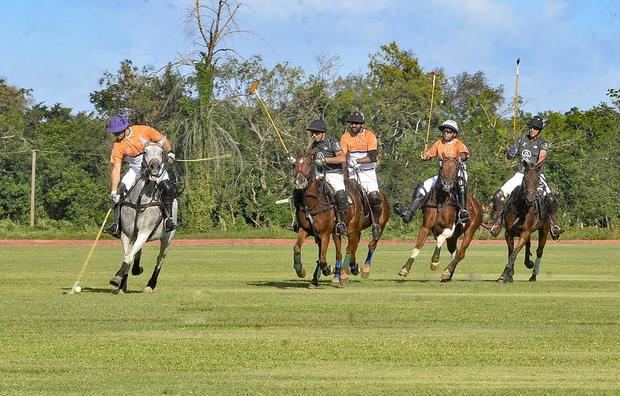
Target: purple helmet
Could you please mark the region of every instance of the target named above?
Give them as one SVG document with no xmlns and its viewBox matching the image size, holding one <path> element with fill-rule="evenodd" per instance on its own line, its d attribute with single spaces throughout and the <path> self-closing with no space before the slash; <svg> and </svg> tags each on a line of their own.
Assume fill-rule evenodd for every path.
<svg viewBox="0 0 620 396">
<path fill-rule="evenodd" d="M 129 127 L 129 121 L 128 117 L 120 114 L 117 114 L 110 118 L 108 122 L 106 132 L 110 133 L 115 134 L 122 132 Z"/>
</svg>

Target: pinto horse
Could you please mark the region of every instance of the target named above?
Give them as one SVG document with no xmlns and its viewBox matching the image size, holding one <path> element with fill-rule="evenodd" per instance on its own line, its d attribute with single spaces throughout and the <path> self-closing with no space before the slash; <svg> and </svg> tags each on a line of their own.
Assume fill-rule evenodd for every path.
<svg viewBox="0 0 620 396">
<path fill-rule="evenodd" d="M 535 281 L 540 268 L 543 252 L 550 226 L 546 218 L 546 210 L 543 197 L 539 193 L 541 167 L 524 160 L 524 175 L 521 185 L 512 192 L 505 206 L 503 213 L 503 219 L 505 230 L 505 238 L 508 249 L 508 261 L 503 272 L 497 280 L 498 283 L 513 282 L 514 266 L 517 256 L 522 247 L 526 248 L 524 264 L 529 269 L 533 269 L 530 281 Z M 538 230 L 538 243 L 535 263 L 531 259 L 531 234 Z M 514 245 L 515 236 L 519 237 L 516 247 Z"/>
<path fill-rule="evenodd" d="M 326 255 L 330 239 L 333 239 L 336 250 L 335 276 L 331 283 L 335 286 L 343 286 L 348 279 L 346 271 L 350 268 L 350 272 L 356 276 L 359 272 L 359 267 L 356 262 L 356 251 L 359 244 L 362 229 L 369 226 L 371 222 L 369 215 L 365 214 L 362 201 L 361 187 L 352 181 L 345 179 L 345 186 L 349 195 L 350 203 L 343 220 L 347 226 L 347 239 L 346 256 L 344 262 L 342 255 L 342 237 L 335 233 L 336 218 L 334 205 L 328 197 L 326 182 L 316 179 L 312 156 L 299 154 L 294 164 L 294 176 L 293 181 L 295 188 L 294 196 L 298 207 L 297 216 L 297 222 L 299 226 L 297 239 L 293 249 L 293 266 L 299 278 L 304 278 L 306 274 L 301 257 L 301 249 L 306 238 L 312 234 L 319 248 L 318 261 L 309 288 L 317 288 L 320 274 L 327 276 L 332 273 L 332 268 L 327 264 Z M 361 277 L 368 278 L 373 253 L 378 241 L 373 239 L 369 244 L 369 250 Z M 382 232 L 389 217 L 389 205 L 385 197 L 379 224 Z"/>
<path fill-rule="evenodd" d="M 144 290 L 146 292 L 153 292 L 157 284 L 158 277 L 166 257 L 167 251 L 175 235 L 175 229 L 171 232 L 166 232 L 163 225 L 164 212 L 159 191 L 157 187 L 157 181 L 165 171 L 163 149 L 158 144 L 146 144 L 144 152 L 144 174 L 129 191 L 121 203 L 121 214 L 120 218 L 121 236 L 124 252 L 124 256 L 122 264 L 115 276 L 110 280 L 110 284 L 116 287 L 114 293 L 124 293 L 127 289 L 127 280 L 130 267 L 133 275 L 140 275 L 143 271 L 141 264 L 141 255 L 144 244 L 149 241 L 160 240 L 160 250 L 155 268 Z M 173 205 L 173 211 L 172 216 L 176 222 L 178 207 L 176 199 Z"/>
<path fill-rule="evenodd" d="M 474 234 L 481 224 L 482 218 L 482 209 L 480 203 L 470 195 L 467 201 L 467 208 L 471 218 L 464 224 L 456 224 L 457 212 L 457 202 L 453 195 L 456 185 L 459 167 L 459 163 L 456 159 L 444 158 L 439 171 L 438 179 L 423 207 L 423 220 L 422 227 L 419 232 L 415 246 L 409 258 L 398 274 L 403 277 L 407 276 L 428 235 L 432 232 L 436 239 L 436 246 L 431 261 L 430 267 L 433 272 L 439 267 L 441 246 L 447 241 L 448 249 L 452 256 L 451 262 L 446 266 L 441 275 L 441 281 L 446 282 L 451 280 L 457 265 L 465 256 L 465 252 L 471 242 Z M 465 235 L 461 244 L 457 251 L 457 242 L 460 235 Z"/>
</svg>

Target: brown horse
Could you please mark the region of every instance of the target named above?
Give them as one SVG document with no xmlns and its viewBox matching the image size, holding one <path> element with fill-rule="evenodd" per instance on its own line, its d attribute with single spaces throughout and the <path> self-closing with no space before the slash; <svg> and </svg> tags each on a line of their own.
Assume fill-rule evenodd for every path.
<svg viewBox="0 0 620 396">
<path fill-rule="evenodd" d="M 540 178 L 541 168 L 535 165 L 525 161 L 524 175 L 521 185 L 512 192 L 505 206 L 503 213 L 503 218 L 505 229 L 505 237 L 508 249 L 508 262 L 503 272 L 496 281 L 500 283 L 513 282 L 514 266 L 517 256 L 522 247 L 526 247 L 524 264 L 529 269 L 534 269 L 529 281 L 536 281 L 536 277 L 539 272 L 543 253 L 550 227 L 548 222 L 543 198 L 538 192 L 540 184 Z M 534 263 L 530 258 L 531 235 L 536 229 L 538 233 L 538 244 L 536 252 L 537 257 Z M 514 244 L 515 236 L 520 237 L 515 248 Z"/>
<path fill-rule="evenodd" d="M 452 255 L 452 259 L 448 266 L 443 270 L 441 277 L 442 282 L 450 281 L 458 264 L 465 256 L 465 252 L 469 245 L 475 232 L 480 226 L 482 219 L 482 209 L 480 203 L 470 195 L 467 201 L 467 208 L 471 218 L 464 224 L 456 224 L 457 208 L 457 202 L 453 195 L 458 174 L 459 163 L 456 159 L 446 158 L 442 162 L 437 181 L 423 207 L 423 223 L 418 235 L 415 247 L 412 251 L 410 257 L 397 275 L 406 277 L 410 271 L 416 257 L 429 234 L 432 232 L 436 239 L 436 246 L 431 261 L 430 269 L 434 271 L 438 268 L 440 261 L 440 253 L 443 242 L 447 241 L 448 250 Z M 461 244 L 457 251 L 457 242 L 460 235 L 465 235 Z"/>
<path fill-rule="evenodd" d="M 332 268 L 327 264 L 326 255 L 331 235 L 336 249 L 336 258 L 335 273 L 332 284 L 339 286 L 343 285 L 348 279 L 345 269 L 350 266 L 350 272 L 356 276 L 359 272 L 359 268 L 356 262 L 356 252 L 361 236 L 361 230 L 370 225 L 369 215 L 364 213 L 361 191 L 360 186 L 350 180 L 345 180 L 345 185 L 349 196 L 350 204 L 343 219 L 347 226 L 347 236 L 346 259 L 342 261 L 341 236 L 335 232 L 336 217 L 334 205 L 328 195 L 328 187 L 325 181 L 316 179 L 314 165 L 310 154 L 303 155 L 299 154 L 294 164 L 294 176 L 293 181 L 295 188 L 294 196 L 298 206 L 297 217 L 299 228 L 296 242 L 294 246 L 293 267 L 300 278 L 305 277 L 306 273 L 301 260 L 301 248 L 306 238 L 312 234 L 319 248 L 318 262 L 309 287 L 314 288 L 318 286 L 318 281 L 321 273 L 326 276 L 332 274 Z M 369 251 L 364 268 L 362 272 L 362 277 L 368 277 L 373 252 L 378 242 L 374 240 L 369 243 Z M 389 217 L 389 205 L 386 198 L 383 205 L 380 226 L 382 232 Z"/>
</svg>

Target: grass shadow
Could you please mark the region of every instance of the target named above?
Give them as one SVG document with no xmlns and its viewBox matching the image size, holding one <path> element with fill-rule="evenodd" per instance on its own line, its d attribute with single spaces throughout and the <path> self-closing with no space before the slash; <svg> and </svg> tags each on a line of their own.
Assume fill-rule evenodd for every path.
<svg viewBox="0 0 620 396">
<path fill-rule="evenodd" d="M 249 282 L 245 283 L 249 286 L 260 287 L 269 287 L 281 289 L 307 289 L 310 282 L 309 280 L 285 280 L 281 281 L 273 281 L 253 282 Z M 319 285 L 318 288 L 331 288 L 331 281 L 319 281 Z"/>
</svg>

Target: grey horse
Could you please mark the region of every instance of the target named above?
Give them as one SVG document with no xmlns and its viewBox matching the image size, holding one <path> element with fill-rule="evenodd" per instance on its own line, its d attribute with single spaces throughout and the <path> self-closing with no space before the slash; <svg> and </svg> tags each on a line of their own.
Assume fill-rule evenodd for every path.
<svg viewBox="0 0 620 396">
<path fill-rule="evenodd" d="M 110 280 L 110 284 L 117 287 L 114 293 L 124 293 L 127 289 L 127 280 L 130 267 L 133 275 L 140 275 L 143 271 L 140 261 L 143 246 L 148 241 L 160 240 L 160 250 L 155 268 L 143 292 L 153 292 L 156 286 L 159 273 L 166 257 L 167 251 L 177 231 L 166 232 L 163 225 L 165 215 L 157 185 L 159 180 L 165 172 L 164 156 L 162 147 L 156 144 L 148 144 L 144 149 L 143 170 L 143 175 L 130 190 L 122 202 L 120 221 L 121 232 L 121 239 L 124 251 L 124 256 L 122 264 L 115 276 Z M 177 222 L 178 203 L 175 198 L 172 208 L 172 217 Z"/>
</svg>

